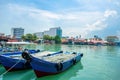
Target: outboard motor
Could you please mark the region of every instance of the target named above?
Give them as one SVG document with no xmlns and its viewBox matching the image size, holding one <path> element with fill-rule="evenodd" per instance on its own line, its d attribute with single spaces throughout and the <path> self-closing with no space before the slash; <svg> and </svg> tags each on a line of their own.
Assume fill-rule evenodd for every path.
<svg viewBox="0 0 120 80">
<path fill-rule="evenodd" d="M 28 51 L 24 51 L 22 54 L 22 58 L 23 58 L 28 62 L 30 62 L 32 58 L 32 57 L 29 53 Z"/>
</svg>

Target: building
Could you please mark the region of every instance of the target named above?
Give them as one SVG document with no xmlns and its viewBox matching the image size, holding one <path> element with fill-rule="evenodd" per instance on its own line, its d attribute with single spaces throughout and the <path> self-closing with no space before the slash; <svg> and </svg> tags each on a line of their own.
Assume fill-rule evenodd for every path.
<svg viewBox="0 0 120 80">
<path fill-rule="evenodd" d="M 44 32 L 38 32 L 34 33 L 38 38 L 43 38 L 44 34 Z"/>
<path fill-rule="evenodd" d="M 119 38 L 116 36 L 107 36 L 106 39 L 108 42 L 115 42 L 119 41 Z"/>
<path fill-rule="evenodd" d="M 1 42 L 8 41 L 8 39 L 5 35 L 4 33 L 0 33 L 0 45 L 1 43 Z"/>
<path fill-rule="evenodd" d="M 43 38 L 44 34 L 45 35 L 53 36 L 53 37 L 57 35 L 60 37 L 62 37 L 62 29 L 59 27 L 54 27 L 56 28 L 51 28 L 47 31 L 34 33 L 37 37 L 42 38 Z"/>
<path fill-rule="evenodd" d="M 49 31 L 44 31 L 44 35 L 54 36 L 59 35 L 57 36 L 62 37 L 62 29 L 60 27 L 56 27 L 54 28 L 50 28 Z"/>
<path fill-rule="evenodd" d="M 15 37 L 16 39 L 20 40 L 22 35 L 24 35 L 24 29 L 22 28 L 12 28 L 11 31 L 11 37 Z"/>
<path fill-rule="evenodd" d="M 4 33 L 0 33 L 0 36 L 5 36 L 5 34 Z"/>
</svg>

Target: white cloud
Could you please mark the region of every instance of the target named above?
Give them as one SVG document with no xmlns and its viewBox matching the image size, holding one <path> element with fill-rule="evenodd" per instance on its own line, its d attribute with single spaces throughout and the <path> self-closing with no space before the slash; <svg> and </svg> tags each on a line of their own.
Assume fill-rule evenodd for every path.
<svg viewBox="0 0 120 80">
<path fill-rule="evenodd" d="M 117 15 L 117 11 L 113 10 L 106 10 L 104 16 L 104 17 L 108 18 L 109 16 L 113 16 L 112 17 L 116 15 Z"/>
<path fill-rule="evenodd" d="M 71 11 L 66 11 L 59 13 L 57 13 L 50 11 L 39 9 L 32 7 L 21 6 L 19 5 L 13 4 L 9 4 L 8 7 L 10 11 L 10 16 L 13 15 L 13 20 L 15 20 L 15 19 L 14 18 L 19 16 L 19 20 L 17 20 L 15 21 L 17 22 L 15 22 L 18 27 L 19 23 L 20 25 L 25 26 L 25 30 L 27 30 L 29 32 L 37 32 L 47 30 L 51 27 L 54 27 L 61 26 L 63 30 L 63 34 L 65 35 L 76 36 L 81 35 L 86 36 L 91 33 L 91 32 L 96 31 L 102 30 L 107 27 L 107 24 L 105 23 L 109 17 L 113 17 L 118 14 L 117 13 L 115 10 L 107 10 L 103 13 L 104 12 L 94 11 L 81 11 L 77 10 Z M 29 26 L 29 30 L 28 28 Z"/>
<path fill-rule="evenodd" d="M 25 24 L 25 26 L 30 26 L 28 27 L 32 28 L 30 29 L 35 31 L 38 32 L 38 28 L 42 25 L 41 30 L 47 29 L 51 27 L 53 27 L 60 26 L 65 28 L 63 28 L 65 33 L 66 34 L 72 33 L 70 32 L 72 31 L 68 29 L 70 28 L 71 30 L 72 28 L 73 32 L 78 32 L 79 34 L 80 30 L 79 31 L 80 27 L 83 27 L 80 25 L 86 25 L 84 24 L 93 22 L 98 19 L 101 18 L 102 13 L 100 12 L 90 12 L 74 11 L 70 11 L 59 13 L 57 13 L 45 10 L 35 8 L 31 7 L 22 6 L 14 4 L 10 4 L 8 5 L 10 12 L 11 10 L 10 14 L 13 14 L 14 17 L 13 16 L 13 20 L 14 18 L 19 16 L 19 17 L 21 20 L 21 21 L 20 23 L 18 19 L 18 23 Z M 33 26 L 35 27 L 33 30 Z M 65 31 L 66 29 L 67 31 L 67 32 Z M 76 29 L 77 28 L 79 29 Z"/>
<path fill-rule="evenodd" d="M 60 18 L 60 15 L 59 14 L 56 14 L 49 11 L 46 11 L 46 10 L 41 10 L 41 9 L 33 8 L 33 7 L 20 6 L 20 5 L 16 5 L 16 4 L 10 4 L 8 6 L 11 11 L 12 12 L 16 14 L 19 14 L 19 15 L 26 14 L 30 15 L 31 17 L 35 17 L 33 15 L 36 15 L 36 16 L 42 16 L 42 17 L 51 18 L 51 19 L 59 19 Z M 32 16 L 31 16 L 32 15 Z"/>
<path fill-rule="evenodd" d="M 81 31 L 81 33 L 84 37 L 91 33 L 91 32 L 96 31 L 102 30 L 106 28 L 107 27 L 108 27 L 106 22 L 109 17 L 113 17 L 117 15 L 117 11 L 113 10 L 106 10 L 104 13 L 103 18 L 100 19 L 91 24 L 87 24 Z"/>
</svg>

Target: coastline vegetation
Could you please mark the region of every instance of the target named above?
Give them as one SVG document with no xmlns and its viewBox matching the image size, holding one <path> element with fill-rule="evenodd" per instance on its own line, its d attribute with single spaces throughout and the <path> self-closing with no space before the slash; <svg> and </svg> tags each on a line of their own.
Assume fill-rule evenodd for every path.
<svg viewBox="0 0 120 80">
<path fill-rule="evenodd" d="M 23 35 L 22 38 L 21 36 L 22 40 L 32 42 L 30 41 L 34 41 L 38 39 L 38 37 L 36 35 L 32 34 L 25 34 L 27 35 Z"/>
<path fill-rule="evenodd" d="M 56 44 L 60 44 L 61 43 L 61 39 L 57 34 L 55 37 L 47 35 L 44 35 L 43 38 L 44 42 L 48 42 L 49 43 L 54 42 Z M 22 40 L 32 42 L 37 41 L 35 40 L 39 39 L 36 35 L 32 34 L 25 34 L 27 35 L 23 35 L 22 38 L 21 36 Z"/>
<path fill-rule="evenodd" d="M 55 41 L 56 44 L 60 44 L 61 42 L 61 38 L 57 35 L 54 37 L 48 35 L 44 35 L 43 38 L 44 41 L 49 41 L 47 42 Z"/>
</svg>

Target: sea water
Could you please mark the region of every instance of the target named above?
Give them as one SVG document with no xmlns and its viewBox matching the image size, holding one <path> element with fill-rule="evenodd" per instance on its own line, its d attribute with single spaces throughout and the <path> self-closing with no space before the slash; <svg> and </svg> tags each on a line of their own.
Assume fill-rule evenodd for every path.
<svg viewBox="0 0 120 80">
<path fill-rule="evenodd" d="M 0 76 L 0 80 L 120 80 L 120 46 L 97 46 L 79 45 L 58 45 L 45 44 L 41 45 L 36 45 L 28 46 L 25 48 L 36 49 L 54 51 L 58 51 L 60 50 L 74 52 L 79 52 L 83 53 L 83 56 L 80 62 L 79 62 L 67 70 L 61 73 L 54 75 L 47 76 L 39 78 L 37 78 L 32 69 L 28 70 L 23 70 L 19 71 L 9 72 L 4 75 L 1 78 Z M 0 67 L 0 75 L 6 71 L 2 66 L 1 64 Z"/>
</svg>

